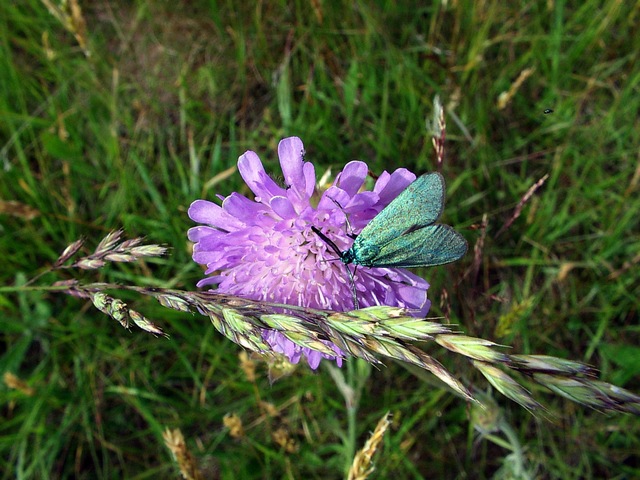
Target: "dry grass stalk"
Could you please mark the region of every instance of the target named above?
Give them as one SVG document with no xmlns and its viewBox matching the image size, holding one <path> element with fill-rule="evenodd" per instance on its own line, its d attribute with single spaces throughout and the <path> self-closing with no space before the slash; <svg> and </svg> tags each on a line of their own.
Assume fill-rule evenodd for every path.
<svg viewBox="0 0 640 480">
<path fill-rule="evenodd" d="M 187 480 L 205 480 L 197 465 L 195 458 L 187 447 L 182 432 L 178 429 L 166 429 L 163 433 L 163 437 L 165 444 L 169 449 L 180 470 L 182 477 Z"/>
<path fill-rule="evenodd" d="M 383 439 L 384 435 L 390 424 L 389 417 L 389 411 L 379 421 L 374 431 L 369 438 L 362 449 L 357 452 L 355 456 L 348 474 L 348 480 L 365 480 L 375 469 L 373 462 L 373 457 Z"/>
<path fill-rule="evenodd" d="M 35 394 L 35 390 L 29 386 L 26 382 L 14 374 L 10 372 L 5 372 L 3 376 L 3 380 L 6 386 L 11 389 L 17 390 L 24 394 L 28 396 L 32 396 Z"/>
</svg>

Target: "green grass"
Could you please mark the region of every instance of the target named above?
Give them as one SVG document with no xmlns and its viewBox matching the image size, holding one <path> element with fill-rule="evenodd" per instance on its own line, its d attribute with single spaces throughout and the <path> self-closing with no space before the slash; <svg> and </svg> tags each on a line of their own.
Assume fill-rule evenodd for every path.
<svg viewBox="0 0 640 480">
<path fill-rule="evenodd" d="M 112 228 L 174 247 L 169 257 L 139 265 L 113 266 L 100 271 L 99 281 L 192 289 L 203 273 L 191 260 L 185 232 L 192 224 L 185 211 L 193 200 L 245 189 L 238 174 L 210 188 L 206 183 L 251 148 L 279 175 L 275 151 L 279 138 L 298 134 L 304 141 L 308 160 L 336 172 L 351 159 L 365 159 L 374 173 L 403 166 L 420 173 L 436 168 L 425 120 L 431 117 L 433 96 L 439 93 L 447 109 L 447 156 L 443 171 L 448 183 L 445 218 L 474 245 L 481 233 L 469 228 L 488 215 L 488 227 L 478 275 L 464 275 L 474 256 L 452 265 L 425 271 L 437 315 L 442 292 L 448 291 L 452 320 L 468 333 L 511 346 L 514 353 L 537 353 L 584 361 L 599 367 L 602 379 L 639 393 L 640 200 L 640 125 L 639 10 L 630 2 L 456 2 L 395 6 L 395 2 L 336 4 L 329 2 L 266 2 L 239 8 L 235 2 L 83 2 L 90 58 L 40 1 L 0 2 L 0 200 L 21 202 L 38 212 L 38 217 L 0 214 L 0 251 L 2 284 L 21 284 L 55 259 L 66 245 L 83 235 L 96 242 Z M 176 478 L 179 474 L 161 437 L 165 427 L 179 428 L 209 478 L 342 478 L 355 448 L 360 448 L 384 411 L 392 411 L 394 427 L 388 432 L 372 478 L 492 478 L 511 452 L 493 438 L 477 436 L 464 402 L 431 383 L 431 378 L 392 364 L 379 370 L 344 369 L 353 386 L 361 382 L 361 402 L 350 423 L 342 395 L 326 369 L 314 374 L 304 367 L 271 385 L 261 364 L 255 386 L 239 368 L 239 347 L 219 336 L 205 318 L 169 312 L 144 298 L 129 301 L 171 334 L 170 340 L 127 331 L 79 299 L 44 294 L 24 293 L 0 296 L 0 371 L 14 373 L 35 390 L 33 396 L 0 385 L 0 478 Z M 640 424 L 634 416 L 595 413 L 532 386 L 533 392 L 557 417 L 534 416 L 495 394 L 536 478 L 640 478 Z M 486 383 L 464 362 L 424 345 L 452 371 L 483 389 Z M 495 237 L 529 187 L 548 172 L 550 176 L 509 229 Z M 525 68 L 536 68 L 502 111 L 495 104 Z M 232 439 L 221 421 L 231 411 L 243 419 L 245 438 Z M 295 439 L 299 451 L 287 454 L 271 437 L 281 426 Z M 261 402 L 273 403 L 279 415 L 267 416 Z M 349 441 L 350 426 L 358 442 Z"/>
</svg>

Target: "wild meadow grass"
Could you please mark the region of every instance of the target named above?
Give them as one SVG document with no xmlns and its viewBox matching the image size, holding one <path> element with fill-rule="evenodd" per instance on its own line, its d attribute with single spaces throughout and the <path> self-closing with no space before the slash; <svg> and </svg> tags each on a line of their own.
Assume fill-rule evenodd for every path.
<svg viewBox="0 0 640 480">
<path fill-rule="evenodd" d="M 428 126 L 436 93 L 442 99 L 448 124 L 443 173 L 447 183 L 445 220 L 468 239 L 470 251 L 459 263 L 418 271 L 431 283 L 432 317 L 444 315 L 460 332 L 501 344 L 508 355 L 548 355 L 594 365 L 599 379 L 639 394 L 640 128 L 639 8 L 632 2 L 437 2 L 433 3 L 357 2 L 337 5 L 331 2 L 158 2 L 26 0 L 0 3 L 0 256 L 3 262 L 0 296 L 0 400 L 0 478 L 176 478 L 181 474 L 174 456 L 198 467 L 184 474 L 191 478 L 344 478 L 352 464 L 364 479 L 373 459 L 371 478 L 640 478 L 640 422 L 636 416 L 588 409 L 520 378 L 543 408 L 530 412 L 497 393 L 468 361 L 428 342 L 419 345 L 458 377 L 487 406 L 483 410 L 450 392 L 428 372 L 390 361 L 379 367 L 351 359 L 341 370 L 324 365 L 315 374 L 302 364 L 295 368 L 256 359 L 217 332 L 206 317 L 163 308 L 150 298 L 125 290 L 116 294 L 168 334 L 169 338 L 123 328 L 84 299 L 17 287 L 46 270 L 36 284 L 49 285 L 62 279 L 192 291 L 204 272 L 192 260 L 186 232 L 193 224 L 185 213 L 192 200 L 248 191 L 234 167 L 240 154 L 256 150 L 276 180 L 281 174 L 275 151 L 280 138 L 299 135 L 318 173 L 336 172 L 351 159 L 365 160 L 374 174 L 404 166 L 420 174 L 437 169 Z M 147 243 L 171 247 L 168 255 L 136 262 L 109 264 L 99 270 L 47 272 L 66 246 L 85 236 L 88 254 L 109 231 L 121 228 L 128 239 L 145 235 Z M 549 179 L 522 204 L 526 192 L 547 174 Z"/>
</svg>

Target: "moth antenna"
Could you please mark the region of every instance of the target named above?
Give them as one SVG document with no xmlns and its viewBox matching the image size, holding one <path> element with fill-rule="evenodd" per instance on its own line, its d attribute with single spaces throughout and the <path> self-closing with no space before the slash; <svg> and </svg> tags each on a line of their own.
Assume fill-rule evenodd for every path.
<svg viewBox="0 0 640 480">
<path fill-rule="evenodd" d="M 330 246 L 333 251 L 341 258 L 342 257 L 342 253 L 341 251 L 334 242 L 330 239 L 316 227 L 315 226 L 311 226 L 312 231 L 322 239 L 326 244 Z"/>
<path fill-rule="evenodd" d="M 338 259 L 343 259 L 343 254 L 334 242 L 323 233 L 315 226 L 311 226 L 311 230 L 317 235 L 338 255 Z M 345 263 L 345 267 L 348 273 L 351 285 L 352 294 L 354 303 L 354 309 L 357 310 L 359 309 L 359 303 L 357 299 L 357 292 L 355 284 L 355 272 L 357 268 L 357 265 L 355 265 L 353 273 Z"/>
<path fill-rule="evenodd" d="M 333 198 L 329 197 L 343 213 L 345 216 L 345 221 L 348 231 L 346 232 L 349 237 L 353 239 L 354 239 L 358 236 L 357 235 L 353 233 L 353 229 L 348 216 L 344 209 L 338 201 Z"/>
</svg>

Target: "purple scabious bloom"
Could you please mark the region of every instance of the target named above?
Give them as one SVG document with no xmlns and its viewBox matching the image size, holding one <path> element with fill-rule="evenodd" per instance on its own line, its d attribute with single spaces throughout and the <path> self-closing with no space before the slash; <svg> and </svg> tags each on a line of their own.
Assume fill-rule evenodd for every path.
<svg viewBox="0 0 640 480">
<path fill-rule="evenodd" d="M 369 172 L 365 162 L 353 161 L 346 165 L 329 188 L 317 193 L 314 165 L 305 161 L 302 140 L 290 136 L 279 143 L 278 154 L 286 185 L 282 187 L 267 175 L 256 152 L 248 151 L 238 159 L 238 171 L 256 197 L 252 200 L 235 192 L 226 197 L 219 196 L 222 206 L 206 200 L 195 200 L 187 211 L 191 219 L 203 225 L 191 228 L 187 235 L 194 244 L 193 261 L 207 266 L 205 274 L 209 276 L 198 282 L 198 286 L 217 285 L 216 291 L 252 299 L 315 308 L 342 311 L 353 309 L 352 292 L 347 268 L 355 268 L 339 261 L 331 248 L 310 229 L 315 226 L 331 239 L 343 251 L 348 249 L 354 240 L 348 234 L 356 234 L 417 177 L 403 167 L 391 173 L 383 172 L 377 180 L 372 191 L 361 191 Z M 359 304 L 364 307 L 376 305 L 398 306 L 416 310 L 423 316 L 429 310 L 430 302 L 427 298 L 428 282 L 404 269 L 358 267 L 355 278 Z M 341 366 L 343 354 L 337 346 L 327 343 L 337 354 L 331 356 L 296 345 L 277 331 L 265 330 L 262 337 L 277 352 L 285 355 L 292 363 L 296 363 L 304 356 L 312 369 L 316 369 L 322 358 L 333 359 Z"/>
</svg>

